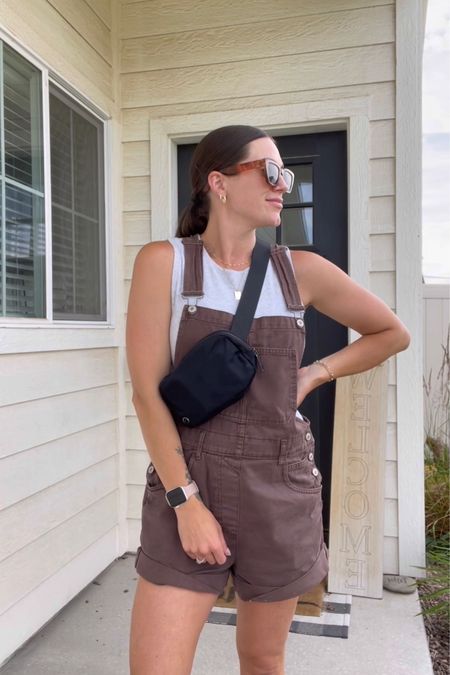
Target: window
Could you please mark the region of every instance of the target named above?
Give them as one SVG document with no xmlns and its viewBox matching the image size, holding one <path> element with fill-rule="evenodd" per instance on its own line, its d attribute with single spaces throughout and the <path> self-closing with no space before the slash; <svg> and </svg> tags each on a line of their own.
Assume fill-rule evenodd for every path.
<svg viewBox="0 0 450 675">
<path fill-rule="evenodd" d="M 42 71 L 5 43 L 0 41 L 0 313 L 3 317 L 49 318 L 68 321 L 106 321 L 106 281 L 104 196 L 103 123 L 54 84 L 50 82 L 48 100 L 43 100 Z M 44 159 L 48 157 L 50 169 L 50 185 L 46 192 L 44 176 Z M 52 278 L 51 289 L 47 289 L 46 272 L 47 257 L 51 262 Z M 52 250 L 46 251 L 46 227 L 51 230 Z M 51 199 L 50 222 L 45 219 L 45 201 Z M 49 119 L 48 133 L 44 135 L 43 118 Z M 51 297 L 51 313 L 46 306 L 46 297 Z M 43 138 L 49 138 L 49 147 L 45 146 Z M 48 106 L 48 115 L 43 115 L 44 106 Z"/>
<path fill-rule="evenodd" d="M 89 319 L 105 318 L 105 287 L 103 183 L 103 148 L 101 124 L 60 92 L 53 85 L 50 89 L 50 143 L 52 199 L 52 228 L 53 312 L 54 318 Z"/>
<path fill-rule="evenodd" d="M 305 247 L 313 245 L 313 167 L 311 163 L 306 164 L 290 164 L 289 167 L 295 174 L 295 188 L 291 193 L 284 196 L 285 207 L 282 213 L 282 239 L 284 244 L 290 247 Z"/>
<path fill-rule="evenodd" d="M 0 164 L 1 198 L 1 255 L 0 259 L 1 291 L 0 304 L 2 315 L 17 316 L 45 316 L 45 240 L 41 89 L 41 74 L 39 70 L 27 62 L 4 43 L 2 65 L 2 113 L 0 117 L 3 123 L 1 131 Z"/>
</svg>

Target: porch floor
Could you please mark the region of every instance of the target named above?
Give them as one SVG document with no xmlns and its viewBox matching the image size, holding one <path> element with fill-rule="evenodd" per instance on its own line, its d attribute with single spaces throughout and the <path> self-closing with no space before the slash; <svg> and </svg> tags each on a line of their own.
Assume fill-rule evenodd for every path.
<svg viewBox="0 0 450 675">
<path fill-rule="evenodd" d="M 1 675 L 21 675 L 27 671 L 37 675 L 128 675 L 128 645 L 130 616 L 137 576 L 134 567 L 135 554 L 128 553 L 113 562 L 22 647 L 0 670 Z M 367 675 L 434 675 L 422 617 L 414 615 L 421 610 L 417 592 L 407 595 L 393 593 L 385 590 L 381 601 L 352 596 L 349 639 L 289 633 L 286 649 L 286 675 L 297 675 L 308 673 L 315 675 L 358 675 L 362 672 Z M 191 675 L 239 675 L 239 665 L 235 647 L 235 627 L 230 625 L 217 625 L 206 623 L 201 634 Z"/>
</svg>

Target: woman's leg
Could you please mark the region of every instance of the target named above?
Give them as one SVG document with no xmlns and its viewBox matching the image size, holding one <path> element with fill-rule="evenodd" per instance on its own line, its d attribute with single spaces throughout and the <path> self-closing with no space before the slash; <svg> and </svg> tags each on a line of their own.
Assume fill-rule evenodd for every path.
<svg viewBox="0 0 450 675">
<path fill-rule="evenodd" d="M 218 596 L 212 593 L 198 592 L 167 585 L 156 585 L 139 576 L 132 610 L 130 638 L 130 675 L 190 675 L 196 648 L 200 634 L 208 615 Z"/>
<path fill-rule="evenodd" d="M 244 601 L 236 595 L 237 611 L 237 619 L 236 642 L 240 663 L 240 675 L 284 675 L 285 645 L 297 603 L 297 598 L 282 601 L 262 603 Z"/>
</svg>

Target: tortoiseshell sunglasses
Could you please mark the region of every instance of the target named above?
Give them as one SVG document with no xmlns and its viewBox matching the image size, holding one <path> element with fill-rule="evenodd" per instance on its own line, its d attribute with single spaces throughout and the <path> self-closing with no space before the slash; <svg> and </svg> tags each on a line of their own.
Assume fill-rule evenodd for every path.
<svg viewBox="0 0 450 675">
<path fill-rule="evenodd" d="M 286 168 L 279 167 L 277 163 L 273 160 L 267 158 L 263 159 L 240 163 L 233 166 L 227 171 L 223 171 L 221 172 L 227 175 L 232 175 L 229 170 L 234 170 L 235 174 L 255 169 L 263 169 L 267 183 L 272 187 L 276 187 L 278 185 L 281 175 L 286 183 L 286 192 L 291 193 L 294 183 L 295 175 L 293 172 Z"/>
</svg>

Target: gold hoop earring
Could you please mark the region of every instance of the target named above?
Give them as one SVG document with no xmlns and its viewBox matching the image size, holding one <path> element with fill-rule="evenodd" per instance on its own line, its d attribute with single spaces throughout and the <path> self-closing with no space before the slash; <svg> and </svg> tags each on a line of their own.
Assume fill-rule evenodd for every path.
<svg viewBox="0 0 450 675">
<path fill-rule="evenodd" d="M 221 194 L 220 196 L 219 194 L 219 197 L 222 203 L 225 204 L 227 200 L 227 198 L 225 194 Z"/>
</svg>

